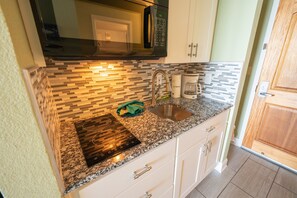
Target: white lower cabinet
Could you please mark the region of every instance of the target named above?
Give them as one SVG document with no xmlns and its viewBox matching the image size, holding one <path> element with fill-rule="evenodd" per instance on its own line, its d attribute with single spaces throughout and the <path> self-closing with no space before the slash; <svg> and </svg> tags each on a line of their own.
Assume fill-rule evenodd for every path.
<svg viewBox="0 0 297 198">
<path fill-rule="evenodd" d="M 204 168 L 205 166 L 203 173 L 204 171 L 204 176 L 207 176 L 216 166 L 218 162 L 220 152 L 218 151 L 222 150 L 219 148 L 221 147 L 223 142 L 224 132 L 225 128 L 221 128 L 216 130 L 208 136 L 208 141 L 207 139 L 206 147 L 207 149 L 205 153 L 206 153 L 205 163 Z"/>
<path fill-rule="evenodd" d="M 96 198 L 100 197 L 109 198 L 153 198 L 157 197 L 164 198 L 178 198 L 187 196 L 198 184 L 203 179 L 214 169 L 217 164 L 222 145 L 227 118 L 229 110 L 222 113 L 208 120 L 175 138 L 117 169 L 89 184 L 65 196 L 65 198 Z"/>
<path fill-rule="evenodd" d="M 73 193 L 68 197 L 75 198 L 99 198 L 97 197 L 111 198 L 119 196 L 120 198 L 122 193 L 132 193 L 134 196 L 126 196 L 130 198 L 137 197 L 141 197 L 142 193 L 145 194 L 146 192 L 151 193 L 156 193 L 161 194 L 166 192 L 173 184 L 174 160 L 176 144 L 176 139 L 172 139 L 149 152 L 132 161 L 102 177 L 92 183 Z M 159 184 L 161 187 L 157 189 L 154 189 L 153 183 L 158 186 Z M 134 186 L 138 186 L 134 189 L 130 188 Z M 134 195 L 133 192 L 133 190 L 136 190 Z M 162 180 L 162 183 L 157 182 Z"/>
<path fill-rule="evenodd" d="M 115 197 L 120 198 L 130 198 L 134 197 L 141 198 L 158 197 L 162 197 L 165 195 L 172 198 L 172 194 L 168 193 L 166 192 L 169 190 L 174 187 L 173 186 L 174 166 L 174 160 L 172 160 L 164 165 L 153 173 L 129 188 L 129 189 L 119 195 Z M 168 195 L 165 194 L 167 193 Z"/>
<path fill-rule="evenodd" d="M 217 165 L 223 141 L 224 133 L 226 126 L 226 122 L 229 111 L 225 111 L 211 119 L 200 125 L 191 129 L 177 138 L 176 164 L 175 173 L 175 179 L 174 198 L 182 198 L 187 196 Z"/>
<path fill-rule="evenodd" d="M 205 138 L 202 141 L 193 146 L 189 149 L 177 157 L 176 164 L 175 175 L 176 173 L 175 188 L 175 197 L 184 197 L 191 192 L 198 182 L 200 172 L 199 169 L 199 165 L 203 159 L 203 154 Z"/>
</svg>

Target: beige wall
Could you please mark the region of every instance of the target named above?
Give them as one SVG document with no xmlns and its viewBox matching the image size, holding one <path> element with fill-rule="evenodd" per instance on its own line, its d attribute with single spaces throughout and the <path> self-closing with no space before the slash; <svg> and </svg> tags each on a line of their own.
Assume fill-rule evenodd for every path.
<svg viewBox="0 0 297 198">
<path fill-rule="evenodd" d="M 241 72 L 240 81 L 238 87 L 234 106 L 231 108 L 225 140 L 222 153 L 221 162 L 227 159 L 229 147 L 232 137 L 235 122 L 240 100 L 246 74 L 253 44 L 257 26 L 262 6 L 263 0 L 219 0 L 215 29 L 213 45 L 211 57 L 211 61 L 220 62 L 242 62 L 243 64 Z"/>
<path fill-rule="evenodd" d="M 20 69 L 33 65 L 33 60 L 20 16 L 17 4 L 17 0 L 0 0 L 0 58 L 1 62 L 0 73 L 0 132 L 0 189 L 5 197 L 47 197 L 51 198 L 56 197 L 61 197 L 56 179 L 55 179 L 45 147 L 42 139 L 40 130 L 36 121 Z"/>
<path fill-rule="evenodd" d="M 246 58 L 246 54 L 248 50 L 250 39 L 250 37 L 254 21 L 254 14 L 257 7 L 259 3 L 259 0 L 220 0 L 219 2 L 216 21 L 214 39 L 212 49 L 211 60 L 216 62 L 220 61 L 225 62 L 244 62 Z"/>
</svg>

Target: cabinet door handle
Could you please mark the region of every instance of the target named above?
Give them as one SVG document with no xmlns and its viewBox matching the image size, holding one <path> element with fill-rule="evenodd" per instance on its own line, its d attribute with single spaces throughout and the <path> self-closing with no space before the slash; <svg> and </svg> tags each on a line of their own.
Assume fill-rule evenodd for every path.
<svg viewBox="0 0 297 198">
<path fill-rule="evenodd" d="M 192 43 L 189 45 L 188 46 L 190 49 L 190 53 L 187 55 L 190 57 L 192 57 L 193 45 L 193 43 Z"/>
<path fill-rule="evenodd" d="M 145 198 L 151 198 L 152 196 L 152 194 L 148 192 L 145 193 Z"/>
<path fill-rule="evenodd" d="M 146 165 L 145 166 L 142 170 L 138 171 L 134 171 L 134 179 L 136 179 L 143 175 L 144 174 L 152 169 L 152 166 Z"/>
<path fill-rule="evenodd" d="M 192 47 L 196 48 L 195 49 L 195 54 L 192 55 L 195 57 L 197 57 L 198 53 L 198 43 Z"/>
<path fill-rule="evenodd" d="M 208 146 L 208 144 L 204 144 L 203 149 L 204 156 L 207 156 Z"/>
<path fill-rule="evenodd" d="M 210 140 L 208 143 L 208 151 L 210 154 L 212 146 L 212 142 Z"/>
<path fill-rule="evenodd" d="M 205 130 L 209 133 L 213 131 L 214 129 L 215 131 L 215 126 L 211 126 Z"/>
</svg>

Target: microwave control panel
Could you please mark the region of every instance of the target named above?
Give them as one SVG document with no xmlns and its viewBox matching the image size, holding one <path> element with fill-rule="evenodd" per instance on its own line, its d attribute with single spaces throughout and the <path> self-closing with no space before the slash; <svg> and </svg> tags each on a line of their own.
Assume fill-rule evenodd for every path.
<svg viewBox="0 0 297 198">
<path fill-rule="evenodd" d="M 166 31 L 167 33 L 166 29 L 167 29 L 166 19 L 162 18 L 157 18 L 156 21 L 156 27 L 155 38 L 154 42 L 155 46 L 161 47 L 165 47 L 166 45 L 166 36 L 167 38 Z"/>
</svg>

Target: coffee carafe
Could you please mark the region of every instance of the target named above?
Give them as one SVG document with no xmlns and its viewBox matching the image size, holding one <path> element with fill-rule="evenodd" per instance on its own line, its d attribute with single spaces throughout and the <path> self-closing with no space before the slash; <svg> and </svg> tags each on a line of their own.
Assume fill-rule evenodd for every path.
<svg viewBox="0 0 297 198">
<path fill-rule="evenodd" d="M 184 98 L 191 99 L 196 99 L 198 95 L 202 93 L 201 89 L 201 85 L 198 82 L 199 78 L 199 74 L 183 74 L 182 85 L 182 95 Z"/>
</svg>

